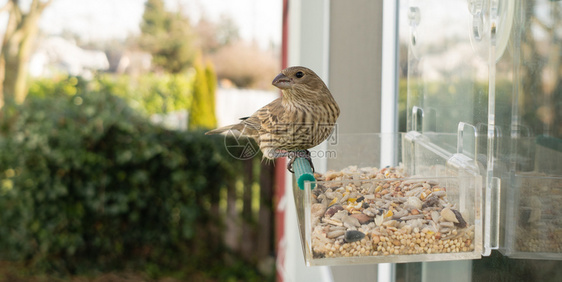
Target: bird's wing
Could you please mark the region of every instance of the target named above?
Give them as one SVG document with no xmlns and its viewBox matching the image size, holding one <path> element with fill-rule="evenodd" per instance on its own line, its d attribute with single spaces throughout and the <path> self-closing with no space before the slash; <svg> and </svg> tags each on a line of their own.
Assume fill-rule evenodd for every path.
<svg viewBox="0 0 562 282">
<path fill-rule="evenodd" d="M 265 106 L 259 109 L 256 113 L 243 122 L 249 122 L 257 125 L 256 128 L 262 133 L 268 133 L 275 129 L 282 119 L 284 112 L 280 97 Z"/>
<path fill-rule="evenodd" d="M 243 135 L 253 137 L 259 142 L 259 134 L 270 133 L 275 128 L 282 114 L 284 113 L 281 102 L 281 98 L 278 98 L 255 112 L 252 116 L 240 118 L 241 122 L 240 123 L 226 126 L 209 131 L 205 134 L 217 134 L 232 130 L 235 130 L 239 132 Z"/>
</svg>

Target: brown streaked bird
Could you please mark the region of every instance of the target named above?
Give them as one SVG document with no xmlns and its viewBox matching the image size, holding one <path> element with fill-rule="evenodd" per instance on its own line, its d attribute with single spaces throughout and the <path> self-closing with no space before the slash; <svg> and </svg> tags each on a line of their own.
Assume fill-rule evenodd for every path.
<svg viewBox="0 0 562 282">
<path fill-rule="evenodd" d="M 253 138 L 259 146 L 264 158 L 272 159 L 283 156 L 287 156 L 291 159 L 287 166 L 288 170 L 292 172 L 292 164 L 296 155 L 303 151 L 302 157 L 306 158 L 314 169 L 308 149 L 316 146 L 328 138 L 334 129 L 335 124 L 340 112 L 338 105 L 325 84 L 318 75 L 308 68 L 300 66 L 285 68 L 271 83 L 282 91 L 282 97 L 275 100 L 261 108 L 249 117 L 242 118 L 240 123 L 222 127 L 206 132 L 206 134 L 217 134 L 233 130 L 239 131 L 241 135 Z"/>
</svg>

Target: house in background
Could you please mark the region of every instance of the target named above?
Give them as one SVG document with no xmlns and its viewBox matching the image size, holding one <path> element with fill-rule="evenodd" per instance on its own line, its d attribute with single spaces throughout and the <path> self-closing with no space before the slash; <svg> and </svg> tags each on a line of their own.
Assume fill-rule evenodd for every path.
<svg viewBox="0 0 562 282">
<path fill-rule="evenodd" d="M 107 56 L 103 51 L 95 50 L 86 50 L 77 46 L 75 42 L 59 37 L 50 37 L 43 40 L 38 46 L 38 48 L 31 58 L 29 65 L 30 75 L 36 77 L 44 76 L 49 77 L 59 73 L 67 73 L 73 76 L 81 76 L 87 79 L 92 78 L 94 71 L 104 71 L 109 69 L 109 62 Z"/>
</svg>

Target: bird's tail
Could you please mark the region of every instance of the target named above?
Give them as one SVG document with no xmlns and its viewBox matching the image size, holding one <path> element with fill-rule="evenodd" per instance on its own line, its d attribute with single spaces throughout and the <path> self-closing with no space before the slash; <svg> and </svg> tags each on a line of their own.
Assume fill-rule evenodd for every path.
<svg viewBox="0 0 562 282">
<path fill-rule="evenodd" d="M 235 124 L 231 125 L 225 126 L 212 130 L 206 132 L 205 135 L 219 134 L 233 130 L 240 132 L 243 128 L 244 127 L 240 125 L 242 124 Z"/>
</svg>

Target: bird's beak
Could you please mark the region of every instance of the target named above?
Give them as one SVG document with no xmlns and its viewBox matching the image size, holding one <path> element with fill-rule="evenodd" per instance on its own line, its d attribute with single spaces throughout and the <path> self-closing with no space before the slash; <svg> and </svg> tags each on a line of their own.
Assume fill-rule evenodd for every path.
<svg viewBox="0 0 562 282">
<path fill-rule="evenodd" d="M 275 77 L 272 83 L 275 86 L 281 89 L 287 89 L 291 87 L 291 82 L 290 78 L 286 76 L 282 73 L 279 74 L 279 75 Z"/>
</svg>

